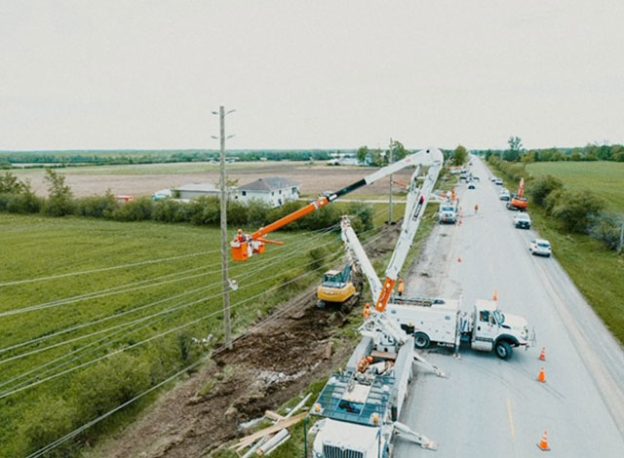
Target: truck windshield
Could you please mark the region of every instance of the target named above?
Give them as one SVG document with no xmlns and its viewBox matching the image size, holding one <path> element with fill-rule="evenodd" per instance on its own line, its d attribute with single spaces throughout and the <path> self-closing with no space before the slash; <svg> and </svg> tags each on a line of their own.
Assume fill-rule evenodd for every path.
<svg viewBox="0 0 624 458">
<path fill-rule="evenodd" d="M 494 310 L 493 314 L 498 324 L 502 325 L 505 321 L 505 315 L 498 310 Z"/>
</svg>

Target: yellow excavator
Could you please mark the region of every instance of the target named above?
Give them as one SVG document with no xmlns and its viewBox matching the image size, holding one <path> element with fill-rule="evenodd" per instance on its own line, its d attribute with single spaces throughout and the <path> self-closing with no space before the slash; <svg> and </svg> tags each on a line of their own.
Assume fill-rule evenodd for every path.
<svg viewBox="0 0 624 458">
<path fill-rule="evenodd" d="M 362 283 L 356 274 L 351 263 L 347 263 L 342 271 L 336 270 L 330 270 L 324 273 L 323 279 L 317 290 L 318 308 L 324 308 L 328 305 L 337 305 L 342 306 L 350 303 L 358 297 L 360 292 Z"/>
</svg>

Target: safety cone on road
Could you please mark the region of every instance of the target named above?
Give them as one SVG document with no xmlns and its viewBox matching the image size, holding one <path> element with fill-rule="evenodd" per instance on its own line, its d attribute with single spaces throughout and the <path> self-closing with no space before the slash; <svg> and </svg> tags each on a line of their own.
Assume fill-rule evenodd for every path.
<svg viewBox="0 0 624 458">
<path fill-rule="evenodd" d="M 539 360 L 542 361 L 546 361 L 545 348 L 546 347 L 543 347 L 539 356 Z"/>
<path fill-rule="evenodd" d="M 547 434 L 547 431 L 545 431 L 539 443 L 537 444 L 539 449 L 543 451 L 549 451 L 551 450 L 549 446 Z"/>
<path fill-rule="evenodd" d="M 538 382 L 542 383 L 546 383 L 546 374 L 544 368 L 542 367 L 538 375 L 537 380 Z"/>
<path fill-rule="evenodd" d="M 496 289 L 493 295 L 492 300 L 497 301 L 499 300 L 498 292 Z"/>
</svg>

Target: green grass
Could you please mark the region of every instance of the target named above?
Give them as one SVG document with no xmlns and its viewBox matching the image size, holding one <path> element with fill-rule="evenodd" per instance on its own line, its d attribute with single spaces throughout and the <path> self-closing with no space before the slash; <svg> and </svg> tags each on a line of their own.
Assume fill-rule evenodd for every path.
<svg viewBox="0 0 624 458">
<path fill-rule="evenodd" d="M 220 253 L 219 255 L 219 230 L 179 224 L 125 223 L 79 218 L 49 218 L 0 214 L 0 240 L 3 268 L 0 272 L 0 283 L 107 268 L 118 265 L 191 254 L 195 256 L 83 275 L 73 275 L 44 281 L 0 286 L 0 350 L 104 317 L 109 317 L 163 300 L 142 310 L 0 354 L 0 385 L 30 370 L 37 370 L 25 381 L 33 381 L 34 376 L 45 377 L 105 355 L 112 350 L 122 349 L 163 332 L 196 320 L 196 324 L 128 351 L 139 362 L 149 365 L 152 383 L 156 383 L 210 350 L 187 344 L 191 337 L 204 337 L 212 333 L 217 343 L 222 337 Z M 337 253 L 342 252 L 338 235 L 299 234 L 290 232 L 275 237 L 287 243 L 284 247 L 270 246 L 265 255 L 252 258 L 248 263 L 231 266 L 231 277 L 238 280 L 240 289 L 232 294 L 234 328 L 238 333 L 271 310 L 276 302 L 296 293 L 296 288 L 285 287 L 266 293 L 268 289 L 309 270 L 309 250 L 320 244 L 327 244 Z M 90 369 L 84 368 L 0 400 L 0 457 L 23 456 L 29 449 L 22 428 L 47 398 L 61 399 L 73 408 L 75 390 L 82 374 Z M 9 316 L 1 314 L 36 305 L 51 305 L 54 301 L 135 283 L 146 282 L 116 294 Z M 119 325 L 201 299 L 203 301 L 122 329 L 105 331 L 109 327 Z M 96 331 L 100 334 L 9 362 L 3 362 L 8 358 L 80 337 Z M 313 272 L 297 283 L 297 287 L 304 287 L 317 281 L 321 273 Z M 40 367 L 55 359 L 65 357 L 58 362 L 67 366 Z M 13 382 L 0 387 L 0 394 L 21 384 Z M 158 285 L 156 278 L 171 275 L 160 280 L 169 282 Z M 241 304 L 243 300 L 257 295 L 257 299 Z M 175 300 L 171 297 L 185 293 L 190 293 Z M 75 355 L 67 355 L 74 350 L 83 350 Z M 190 291 L 201 287 L 206 289 L 194 293 Z"/>
<path fill-rule="evenodd" d="M 571 234 L 564 231 L 556 221 L 546 215 L 544 210 L 531 204 L 530 211 L 536 230 L 552 243 L 555 256 L 579 289 L 616 338 L 624 342 L 624 258 L 609 250 L 600 242 L 582 234 Z M 550 174 L 561 179 L 567 188 L 577 190 L 589 189 L 606 200 L 609 211 L 624 212 L 624 164 L 609 162 L 556 162 L 529 164 L 528 169 L 532 175 Z M 498 171 L 508 184 L 508 178 Z"/>
<path fill-rule="evenodd" d="M 529 164 L 526 169 L 534 177 L 550 174 L 560 179 L 569 189 L 578 190 L 590 190 L 605 200 L 608 211 L 624 213 L 624 163 L 600 161 L 602 162 L 544 162 Z"/>
</svg>

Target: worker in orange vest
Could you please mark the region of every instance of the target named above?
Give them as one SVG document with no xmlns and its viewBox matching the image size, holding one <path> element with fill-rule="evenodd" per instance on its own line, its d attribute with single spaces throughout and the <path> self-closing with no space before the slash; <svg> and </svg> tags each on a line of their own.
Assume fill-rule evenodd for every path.
<svg viewBox="0 0 624 458">
<path fill-rule="evenodd" d="M 404 292 L 405 286 L 403 279 L 399 279 L 398 284 L 398 294 L 400 298 L 402 296 Z"/>
<path fill-rule="evenodd" d="M 366 320 L 370 317 L 371 313 L 371 306 L 368 302 L 365 306 L 363 313 L 364 319 Z"/>
<path fill-rule="evenodd" d="M 239 228 L 237 232 L 237 234 L 236 241 L 241 242 L 239 243 L 245 242 L 246 238 L 242 230 L 242 229 Z"/>
</svg>

